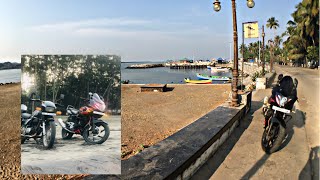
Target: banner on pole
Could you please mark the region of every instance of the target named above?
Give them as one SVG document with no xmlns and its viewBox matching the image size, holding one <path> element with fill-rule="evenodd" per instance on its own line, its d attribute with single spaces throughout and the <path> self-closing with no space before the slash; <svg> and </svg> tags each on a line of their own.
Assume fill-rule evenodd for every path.
<svg viewBox="0 0 320 180">
<path fill-rule="evenodd" d="M 259 36 L 259 29 L 258 22 L 245 22 L 243 28 L 244 26 L 244 37 L 247 38 L 258 38 Z"/>
</svg>

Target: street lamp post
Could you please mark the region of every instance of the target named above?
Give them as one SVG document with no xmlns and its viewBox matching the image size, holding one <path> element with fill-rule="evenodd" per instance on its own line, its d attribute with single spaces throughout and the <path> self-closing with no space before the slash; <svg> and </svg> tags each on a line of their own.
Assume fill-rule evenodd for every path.
<svg viewBox="0 0 320 180">
<path fill-rule="evenodd" d="M 270 49 L 270 72 L 274 71 L 273 70 L 273 66 L 274 56 L 274 48 L 275 44 L 274 41 L 270 40 L 268 42 Z"/>
<path fill-rule="evenodd" d="M 264 75 L 265 73 L 265 55 L 264 50 L 265 46 L 264 39 L 265 35 L 264 30 L 264 24 L 262 27 L 262 65 L 263 71 L 262 69 L 263 73 Z"/>
<path fill-rule="evenodd" d="M 235 1 L 237 0 L 231 0 L 232 2 L 233 23 L 233 32 L 234 58 L 234 63 L 232 73 L 233 77 L 232 84 L 232 99 L 231 106 L 235 107 L 239 106 L 238 99 L 238 92 L 237 88 L 238 82 L 238 37 L 237 26 L 236 9 L 236 5 Z M 220 11 L 221 7 L 219 0 L 217 0 L 213 3 L 213 7 L 216 12 Z M 250 8 L 254 7 L 255 4 L 253 0 L 247 0 L 247 6 Z"/>
</svg>

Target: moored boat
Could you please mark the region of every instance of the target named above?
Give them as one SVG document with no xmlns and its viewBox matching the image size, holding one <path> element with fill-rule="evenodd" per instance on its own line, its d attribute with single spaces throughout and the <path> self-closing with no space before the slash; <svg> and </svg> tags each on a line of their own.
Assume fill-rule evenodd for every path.
<svg viewBox="0 0 320 180">
<path fill-rule="evenodd" d="M 227 72 L 230 70 L 228 68 L 222 67 L 211 67 L 211 71 L 214 72 Z"/>
<path fill-rule="evenodd" d="M 218 76 L 210 76 L 197 73 L 196 75 L 199 80 L 205 80 L 220 81 L 230 81 L 231 79 L 230 77 Z"/>
<path fill-rule="evenodd" d="M 186 78 L 184 79 L 185 83 L 198 84 L 211 84 L 212 82 L 212 80 L 192 80 L 188 78 Z"/>
</svg>

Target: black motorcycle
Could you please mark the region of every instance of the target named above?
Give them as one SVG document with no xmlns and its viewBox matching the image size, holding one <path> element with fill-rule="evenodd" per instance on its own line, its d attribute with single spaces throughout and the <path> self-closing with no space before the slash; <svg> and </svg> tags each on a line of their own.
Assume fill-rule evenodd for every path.
<svg viewBox="0 0 320 180">
<path fill-rule="evenodd" d="M 32 114 L 27 113 L 27 106 L 23 104 L 21 104 L 21 142 L 22 144 L 27 140 L 31 138 L 35 139 L 38 143 L 37 139 L 42 139 L 43 145 L 46 149 L 49 149 L 53 147 L 55 139 L 56 131 L 56 126 L 54 121 L 54 117 L 56 114 L 56 107 L 54 103 L 50 101 L 42 101 L 38 99 L 31 99 L 30 101 L 36 102 L 40 102 L 41 103 L 41 107 L 36 107 L 36 110 L 33 111 Z"/>
<path fill-rule="evenodd" d="M 272 95 L 269 99 L 267 96 L 264 100 L 263 111 L 265 119 L 264 122 L 264 131 L 262 137 L 261 145 L 263 150 L 268 154 L 270 154 L 278 150 L 284 139 L 286 135 L 286 124 L 292 117 L 290 114 L 294 104 L 297 99 L 297 87 L 298 83 L 297 79 L 293 79 L 289 76 L 283 77 L 281 73 L 278 78 L 278 84 L 274 87 L 272 91 Z"/>
<path fill-rule="evenodd" d="M 83 136 L 84 140 L 88 143 L 93 144 L 101 144 L 105 142 L 108 138 L 110 133 L 109 127 L 107 123 L 99 118 L 105 115 L 103 112 L 106 107 L 102 97 L 95 93 L 89 93 L 89 99 L 84 99 L 87 101 L 88 105 L 80 108 L 79 110 L 70 105 L 67 106 L 68 119 L 64 122 L 61 118 L 57 119 L 62 128 L 62 139 L 71 139 L 74 134 L 78 134 Z"/>
</svg>

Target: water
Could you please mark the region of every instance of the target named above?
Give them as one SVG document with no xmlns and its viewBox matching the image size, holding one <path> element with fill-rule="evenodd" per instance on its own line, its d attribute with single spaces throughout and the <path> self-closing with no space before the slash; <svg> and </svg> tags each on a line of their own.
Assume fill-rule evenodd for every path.
<svg viewBox="0 0 320 180">
<path fill-rule="evenodd" d="M 196 74 L 197 73 L 209 75 L 222 76 L 226 76 L 230 77 L 232 76 L 231 71 L 229 72 L 223 72 L 211 73 L 211 70 L 207 69 L 208 68 L 200 69 L 171 69 L 168 67 L 163 67 L 143 69 L 124 69 L 127 67 L 134 64 L 145 64 L 143 63 L 121 63 L 121 79 L 124 80 L 129 80 L 131 85 L 132 84 L 147 84 L 151 83 L 172 84 L 184 84 L 184 78 L 197 79 Z M 213 83 L 220 84 L 225 82 L 217 81 L 213 81 Z"/>
<path fill-rule="evenodd" d="M 20 82 L 21 80 L 21 69 L 11 69 L 7 70 L 0 70 L 0 83 L 5 83 L 16 82 Z"/>
</svg>

